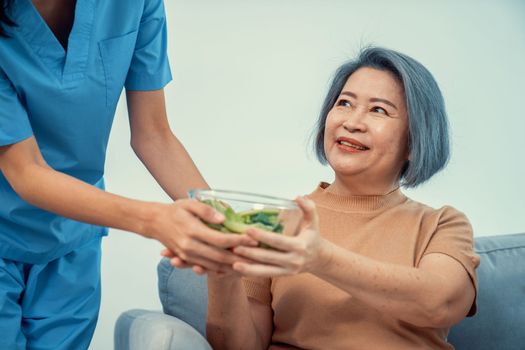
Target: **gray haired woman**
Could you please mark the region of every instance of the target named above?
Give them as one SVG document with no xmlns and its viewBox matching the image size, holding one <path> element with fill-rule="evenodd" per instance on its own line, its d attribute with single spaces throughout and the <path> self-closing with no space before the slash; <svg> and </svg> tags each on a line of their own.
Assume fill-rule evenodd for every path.
<svg viewBox="0 0 525 350">
<path fill-rule="evenodd" d="M 362 50 L 358 57 L 339 68 L 326 98 L 317 126 L 316 149 L 319 160 L 334 169 L 335 179 L 331 184 L 322 182 L 310 195 L 296 199 L 305 217 L 300 233 L 294 237 L 280 236 L 258 230 L 247 230 L 249 237 L 276 248 L 271 250 L 239 245 L 232 251 L 249 261 L 233 263 L 233 271 L 220 274 L 210 272 L 208 277 L 209 297 L 207 328 L 208 341 L 218 349 L 451 349 L 446 339 L 449 327 L 475 312 L 476 284 L 475 270 L 480 261 L 472 249 L 473 235 L 471 225 L 463 213 L 449 206 L 435 209 L 407 198 L 399 187 L 415 187 L 426 181 L 446 165 L 449 155 L 448 127 L 443 98 L 433 77 L 421 64 L 406 55 L 387 49 L 373 47 Z M 185 267 L 185 262 L 174 255 L 171 264 Z M 197 266 L 194 271 L 205 271 Z"/>
</svg>

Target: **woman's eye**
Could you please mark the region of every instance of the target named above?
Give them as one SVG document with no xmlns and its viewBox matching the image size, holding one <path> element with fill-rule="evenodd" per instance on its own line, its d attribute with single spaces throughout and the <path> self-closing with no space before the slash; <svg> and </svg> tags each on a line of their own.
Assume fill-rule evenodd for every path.
<svg viewBox="0 0 525 350">
<path fill-rule="evenodd" d="M 350 107 L 351 105 L 351 104 L 348 100 L 342 99 L 337 102 L 337 106 L 339 106 Z"/>
<path fill-rule="evenodd" d="M 378 107 L 373 107 L 372 110 L 374 112 L 383 114 L 388 115 L 388 114 L 384 108 Z"/>
</svg>

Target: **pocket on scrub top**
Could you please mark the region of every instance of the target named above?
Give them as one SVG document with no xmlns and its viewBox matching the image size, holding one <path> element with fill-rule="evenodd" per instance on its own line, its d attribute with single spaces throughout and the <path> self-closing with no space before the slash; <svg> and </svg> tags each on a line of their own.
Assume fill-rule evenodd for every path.
<svg viewBox="0 0 525 350">
<path fill-rule="evenodd" d="M 106 84 L 106 102 L 108 107 L 114 108 L 117 103 L 123 88 L 129 70 L 135 47 L 137 35 L 137 30 L 124 35 L 103 40 L 98 43 L 103 65 Z"/>
</svg>

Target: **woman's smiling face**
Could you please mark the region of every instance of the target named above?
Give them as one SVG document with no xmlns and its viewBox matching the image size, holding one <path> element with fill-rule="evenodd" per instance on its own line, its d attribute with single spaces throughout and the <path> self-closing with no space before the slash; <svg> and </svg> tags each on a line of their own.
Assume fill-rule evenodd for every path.
<svg viewBox="0 0 525 350">
<path fill-rule="evenodd" d="M 404 165 L 408 159 L 408 119 L 404 91 L 401 82 L 390 72 L 367 67 L 363 67 L 354 72 L 348 79 L 341 92 L 336 102 L 328 114 L 326 121 L 324 139 L 324 147 L 327 160 L 335 172 L 337 178 L 364 181 L 373 186 L 381 186 L 397 183 Z"/>
</svg>

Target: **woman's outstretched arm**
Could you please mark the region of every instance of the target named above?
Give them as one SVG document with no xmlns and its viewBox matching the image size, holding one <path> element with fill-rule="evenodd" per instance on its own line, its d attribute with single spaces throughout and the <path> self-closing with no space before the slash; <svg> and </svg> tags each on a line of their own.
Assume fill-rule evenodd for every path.
<svg viewBox="0 0 525 350">
<path fill-rule="evenodd" d="M 319 236 L 317 216 L 313 202 L 302 199 L 297 200 L 305 214 L 305 227 L 297 237 L 288 237 L 257 230 L 248 231 L 248 235 L 257 240 L 278 249 L 278 251 L 246 247 L 238 247 L 233 250 L 243 257 L 259 262 L 255 264 L 236 262 L 233 267 L 242 274 L 254 276 L 269 276 L 290 275 L 305 272 L 309 272 L 349 293 L 353 297 L 386 314 L 409 323 L 422 327 L 443 328 L 448 327 L 458 322 L 466 316 L 475 298 L 475 288 L 465 268 L 452 257 L 439 253 L 431 253 L 424 256 L 417 267 L 404 266 L 375 260 L 339 247 Z"/>
</svg>

